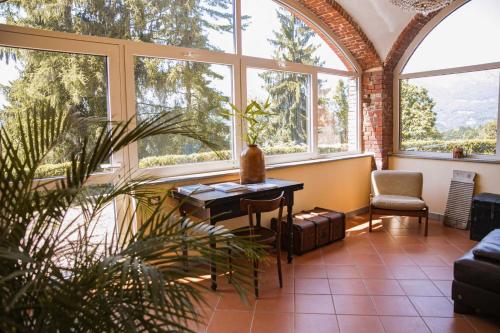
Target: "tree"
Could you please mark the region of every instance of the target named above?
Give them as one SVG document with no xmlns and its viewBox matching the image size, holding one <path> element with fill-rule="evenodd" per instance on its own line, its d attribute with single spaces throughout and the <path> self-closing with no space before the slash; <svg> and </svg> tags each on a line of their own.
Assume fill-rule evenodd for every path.
<svg viewBox="0 0 500 333">
<path fill-rule="evenodd" d="M 336 122 L 335 127 L 335 131 L 340 137 L 340 141 L 343 145 L 348 143 L 348 126 L 349 104 L 348 96 L 349 92 L 349 87 L 345 84 L 344 80 L 339 80 L 335 89 L 335 93 L 332 98 Z"/>
<path fill-rule="evenodd" d="M 433 110 L 435 103 L 428 93 L 427 89 L 409 83 L 402 80 L 400 98 L 401 104 L 401 138 L 403 141 L 412 140 L 423 140 L 438 139 L 442 137 L 436 127 L 436 114 Z"/>
<path fill-rule="evenodd" d="M 260 75 L 265 84 L 265 88 L 272 100 L 272 107 L 277 116 L 271 118 L 268 129 L 264 134 L 265 140 L 278 144 L 286 144 L 299 145 L 307 142 L 307 115 L 309 88 L 309 80 L 308 75 L 277 71 L 266 71 Z M 302 20 L 284 9 L 280 8 L 276 12 L 280 25 L 279 31 L 273 31 L 274 37 L 268 41 L 274 48 L 273 58 L 279 61 L 285 61 L 320 66 L 322 62 L 314 53 L 319 46 L 312 44 L 311 39 L 315 34 Z"/>
<path fill-rule="evenodd" d="M 58 0 L 35 2 L 28 0 L 12 0 L 0 5 L 0 16 L 9 24 L 52 30 L 163 44 L 215 50 L 220 50 L 210 42 L 206 31 L 231 32 L 233 28 L 232 1 L 228 0 L 118 0 L 114 1 L 92 0 Z M 62 53 L 3 48 L 0 51 L 0 60 L 17 61 L 23 68 L 18 79 L 2 90 L 10 107 L 6 113 L 11 114 L 40 99 L 49 99 L 62 110 L 70 109 L 91 116 L 106 117 L 106 104 L 107 78 L 105 58 L 92 56 L 69 56 Z M 224 148 L 228 147 L 230 132 L 225 121 L 212 110 L 229 99 L 210 84 L 220 78 L 220 74 L 214 71 L 209 64 L 190 62 L 172 62 L 165 67 L 164 62 L 154 58 L 136 57 L 135 76 L 138 86 L 138 112 L 141 116 L 140 120 L 165 112 L 176 113 L 199 124 L 212 135 L 213 142 Z M 178 154 L 189 153 L 204 149 L 199 142 L 173 135 L 169 146 L 164 144 L 165 138 L 158 137 L 145 139 L 139 142 L 140 156 L 160 154 Z M 53 152 L 52 162 L 64 161 L 73 148 L 70 144 L 61 145 L 60 152 Z M 175 98 L 179 101 L 172 106 L 166 102 Z M 73 135 L 74 140 L 78 141 L 78 135 Z M 96 129 L 83 129 L 90 132 Z"/>
</svg>

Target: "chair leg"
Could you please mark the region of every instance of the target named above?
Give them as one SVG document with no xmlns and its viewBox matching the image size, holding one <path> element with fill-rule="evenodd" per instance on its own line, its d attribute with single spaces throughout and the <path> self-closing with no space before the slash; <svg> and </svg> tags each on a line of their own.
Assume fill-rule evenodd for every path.
<svg viewBox="0 0 500 333">
<path fill-rule="evenodd" d="M 372 232 L 372 209 L 370 204 L 369 209 L 369 232 Z"/>
<path fill-rule="evenodd" d="M 232 253 L 231 248 L 228 249 L 228 253 L 229 275 L 229 283 L 232 283 Z"/>
<path fill-rule="evenodd" d="M 254 264 L 253 262 L 254 268 L 254 279 L 255 297 L 257 298 L 259 297 L 259 293 L 258 276 L 258 267 L 259 265 L 258 260 L 254 260 Z"/>
<path fill-rule="evenodd" d="M 428 218 L 429 220 L 428 213 L 425 218 L 425 227 L 424 236 L 427 236 L 428 234 Z"/>
<path fill-rule="evenodd" d="M 418 219 L 418 223 L 421 224 L 422 222 L 422 217 L 419 217 Z"/>
<path fill-rule="evenodd" d="M 281 252 L 279 247 L 279 243 L 278 241 L 276 250 L 277 252 L 277 267 L 278 271 L 279 283 L 280 288 L 284 287 L 283 286 L 282 277 L 281 258 Z"/>
</svg>

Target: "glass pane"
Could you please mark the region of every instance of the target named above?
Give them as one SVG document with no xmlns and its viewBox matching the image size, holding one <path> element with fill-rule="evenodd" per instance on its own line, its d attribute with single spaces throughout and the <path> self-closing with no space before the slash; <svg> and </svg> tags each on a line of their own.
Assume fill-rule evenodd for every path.
<svg viewBox="0 0 500 333">
<path fill-rule="evenodd" d="M 43 0 L 36 2 L 36 7 L 31 1 L 8 1 L 0 4 L 0 23 L 58 31 L 155 43 L 165 45 L 170 45 L 230 52 L 234 52 L 234 37 L 233 0 L 173 0 L 127 1 L 123 0 L 109 1 L 92 0 L 84 1 L 63 1 Z"/>
<path fill-rule="evenodd" d="M 332 153 L 352 151 L 357 151 L 357 85 L 355 79 L 333 75 L 323 74 L 318 74 L 318 149 L 320 153 Z"/>
<path fill-rule="evenodd" d="M 496 133 L 499 104 L 499 92 L 500 70 L 485 71 L 405 80 L 401 81 L 401 149 L 409 151 L 451 152 L 454 147 L 462 147 L 468 154 L 479 154 L 492 155 L 496 153 Z"/>
<path fill-rule="evenodd" d="M 5 127 L 15 141 L 21 135 L 16 125 L 15 116 L 41 100 L 47 100 L 62 113 L 70 110 L 84 117 L 108 118 L 107 103 L 107 57 L 100 56 L 0 47 L 0 103 L 0 124 Z M 37 176 L 41 178 L 63 175 L 69 165 L 68 161 L 72 151 L 77 147 L 81 147 L 84 137 L 89 138 L 90 148 L 102 126 L 102 123 L 85 122 L 70 131 L 66 136 L 62 143 L 55 147 L 45 159 L 45 163 L 38 168 Z"/>
<path fill-rule="evenodd" d="M 418 47 L 405 67 L 402 73 L 408 73 L 456 67 L 480 64 L 500 61 L 500 43 L 493 41 L 492 37 L 500 30 L 500 0 L 475 0 L 467 3 L 451 14 L 432 30 Z"/>
<path fill-rule="evenodd" d="M 259 143 L 262 147 L 266 155 L 275 155 L 291 153 L 308 152 L 308 132 L 310 96 L 310 75 L 279 71 L 264 70 L 249 68 L 247 72 L 248 101 L 255 100 L 262 103 L 269 97 L 271 102 L 271 111 L 275 114 L 268 119 L 268 125 L 265 130 L 261 133 Z"/>
<path fill-rule="evenodd" d="M 243 27 L 242 40 L 243 54 L 250 56 L 275 59 L 318 66 L 322 66 L 339 69 L 346 70 L 346 66 L 324 39 L 302 20 L 283 7 L 270 0 L 242 0 L 242 21 Z"/>
<path fill-rule="evenodd" d="M 217 109 L 221 107 L 227 107 L 226 103 L 232 101 L 232 71 L 231 66 L 196 62 L 144 57 L 135 57 L 136 103 L 138 121 L 166 112 L 182 115 L 182 119 L 194 127 L 221 150 L 214 152 L 199 141 L 178 135 L 161 135 L 141 140 L 138 144 L 139 168 L 145 168 L 219 160 L 228 160 L 232 159 L 231 142 L 232 122 L 224 118 Z"/>
</svg>

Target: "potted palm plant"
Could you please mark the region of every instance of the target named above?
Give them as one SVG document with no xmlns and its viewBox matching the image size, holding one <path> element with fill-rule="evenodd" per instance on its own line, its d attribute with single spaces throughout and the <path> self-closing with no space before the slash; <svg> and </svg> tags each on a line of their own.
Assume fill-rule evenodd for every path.
<svg viewBox="0 0 500 333">
<path fill-rule="evenodd" d="M 245 259 L 259 259 L 262 255 L 260 250 L 253 242 L 235 237 L 226 229 L 202 223 L 194 223 L 187 218 L 178 216 L 161 205 L 150 207 L 140 223 L 134 228 L 135 206 L 147 206 L 150 191 L 144 187 L 145 177 L 131 180 L 116 178 L 107 185 L 96 188 L 89 185 L 89 179 L 110 156 L 136 141 L 153 135 L 164 134 L 185 135 L 209 143 L 186 122 L 167 113 L 141 122 L 131 130 L 130 122 L 120 123 L 81 118 L 63 108 L 56 108 L 45 102 L 40 102 L 12 118 L 8 127 L 3 119 L 0 128 L 0 284 L 0 332 L 191 332 L 190 323 L 200 321 L 198 306 L 204 302 L 203 292 L 210 292 L 204 283 L 196 282 L 209 272 L 210 261 L 214 260 L 222 272 L 228 271 L 228 254 Z M 36 179 L 37 171 L 46 157 L 85 121 L 99 122 L 97 134 L 90 142 L 89 137 L 83 137 L 81 144 L 73 149 L 64 176 L 42 181 Z M 100 214 L 117 199 L 125 203 L 126 211 L 113 230 L 103 234 L 98 234 Z M 251 286 L 251 267 L 232 259 L 231 284 L 243 295 L 247 287 Z M 6 128 L 15 128 L 22 136 L 14 138 Z M 213 239 L 222 245 L 216 249 L 208 246 Z M 190 248 L 189 256 L 182 254 L 185 248 Z"/>
<path fill-rule="evenodd" d="M 235 117 L 243 121 L 246 125 L 246 131 L 242 131 L 242 140 L 247 144 L 240 156 L 240 180 L 241 184 L 259 183 L 264 182 L 266 178 L 265 173 L 265 159 L 263 151 L 259 148 L 258 143 L 261 133 L 267 125 L 267 121 L 270 116 L 275 115 L 269 110 L 271 105 L 269 98 L 262 104 L 254 100 L 247 105 L 245 109 L 241 110 L 233 104 L 229 104 L 231 109 L 221 111 L 222 114 L 229 117 Z"/>
</svg>

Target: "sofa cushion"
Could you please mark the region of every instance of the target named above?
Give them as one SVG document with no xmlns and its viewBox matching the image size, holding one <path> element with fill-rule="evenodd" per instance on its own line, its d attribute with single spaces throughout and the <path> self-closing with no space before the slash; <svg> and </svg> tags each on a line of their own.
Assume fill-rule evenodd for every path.
<svg viewBox="0 0 500 333">
<path fill-rule="evenodd" d="M 376 195 L 372 200 L 372 205 L 377 208 L 383 209 L 396 210 L 420 210 L 424 209 L 426 205 L 424 201 L 416 197 L 405 196 L 397 195 Z"/>
<path fill-rule="evenodd" d="M 472 250 L 467 253 L 461 258 L 454 263 L 454 279 L 458 281 L 482 288 L 493 292 L 500 293 L 500 266 L 497 262 L 475 258 Z"/>
<path fill-rule="evenodd" d="M 484 237 L 482 241 L 478 244 L 475 247 L 472 251 L 475 257 L 479 259 L 483 259 L 495 261 L 500 265 L 500 229 L 496 229 L 491 231 L 488 235 Z"/>
</svg>

